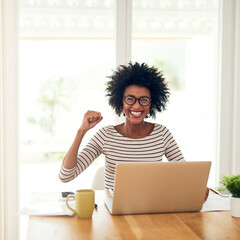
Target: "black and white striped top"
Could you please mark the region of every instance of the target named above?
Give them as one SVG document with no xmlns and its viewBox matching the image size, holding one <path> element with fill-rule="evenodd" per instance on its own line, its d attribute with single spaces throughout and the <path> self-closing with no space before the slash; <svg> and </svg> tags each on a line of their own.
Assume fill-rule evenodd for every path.
<svg viewBox="0 0 240 240">
<path fill-rule="evenodd" d="M 116 163 L 124 161 L 131 162 L 148 162 L 161 161 L 164 154 L 169 161 L 184 161 L 183 156 L 177 144 L 169 130 L 164 126 L 159 124 L 155 124 L 153 131 L 146 137 L 139 139 L 134 139 L 126 137 L 120 134 L 112 125 L 101 128 L 94 136 L 82 151 L 78 154 L 76 166 L 72 169 L 66 169 L 62 165 L 59 176 L 62 182 L 66 182 L 70 181 L 77 177 L 82 172 L 102 153 L 105 155 L 105 189 L 114 188 L 115 171 Z"/>
</svg>

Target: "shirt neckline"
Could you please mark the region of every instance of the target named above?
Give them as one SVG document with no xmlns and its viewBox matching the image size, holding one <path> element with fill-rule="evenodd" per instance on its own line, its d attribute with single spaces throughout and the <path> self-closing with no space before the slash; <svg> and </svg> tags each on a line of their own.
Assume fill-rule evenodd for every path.
<svg viewBox="0 0 240 240">
<path fill-rule="evenodd" d="M 112 124 L 111 127 L 115 132 L 116 133 L 122 137 L 127 138 L 125 139 L 136 140 L 142 140 L 146 138 L 147 138 L 152 135 L 152 134 L 155 130 L 157 125 L 156 123 L 152 123 L 154 124 L 154 128 L 153 129 L 150 133 L 150 134 L 142 138 L 133 138 L 127 137 L 118 132 Z"/>
</svg>

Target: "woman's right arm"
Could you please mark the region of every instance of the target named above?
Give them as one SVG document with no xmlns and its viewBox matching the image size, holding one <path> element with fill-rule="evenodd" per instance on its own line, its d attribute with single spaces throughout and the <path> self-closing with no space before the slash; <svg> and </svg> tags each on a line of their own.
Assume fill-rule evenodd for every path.
<svg viewBox="0 0 240 240">
<path fill-rule="evenodd" d="M 84 116 L 83 121 L 80 127 L 72 144 L 69 150 L 65 156 L 62 163 L 62 166 L 66 172 L 69 170 L 71 170 L 76 166 L 77 162 L 78 149 L 79 149 L 81 143 L 83 138 L 87 131 L 97 125 L 103 118 L 101 115 L 101 113 L 94 111 L 88 111 Z"/>
<path fill-rule="evenodd" d="M 63 167 L 67 169 L 71 169 L 75 167 L 76 166 L 77 158 L 78 149 L 79 149 L 81 143 L 84 136 L 86 132 L 86 131 L 80 128 L 78 131 L 73 143 L 72 144 L 70 148 L 64 158 L 62 163 Z"/>
</svg>

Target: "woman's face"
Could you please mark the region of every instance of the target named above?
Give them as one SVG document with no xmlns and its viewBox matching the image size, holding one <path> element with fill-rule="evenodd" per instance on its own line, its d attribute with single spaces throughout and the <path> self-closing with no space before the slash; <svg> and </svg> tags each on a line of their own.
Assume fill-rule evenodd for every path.
<svg viewBox="0 0 240 240">
<path fill-rule="evenodd" d="M 126 86 L 123 97 L 126 99 L 123 99 L 123 112 L 125 113 L 126 117 L 131 123 L 135 124 L 143 122 L 145 117 L 146 117 L 149 112 L 151 104 L 149 101 L 151 98 L 150 90 L 148 88 L 136 85 L 131 85 L 127 87 Z M 140 99 L 138 100 L 134 101 L 136 100 L 134 99 Z M 135 101 L 134 105 L 132 103 Z M 128 104 L 131 103 L 132 105 Z M 139 103 L 141 102 L 142 104 Z"/>
</svg>

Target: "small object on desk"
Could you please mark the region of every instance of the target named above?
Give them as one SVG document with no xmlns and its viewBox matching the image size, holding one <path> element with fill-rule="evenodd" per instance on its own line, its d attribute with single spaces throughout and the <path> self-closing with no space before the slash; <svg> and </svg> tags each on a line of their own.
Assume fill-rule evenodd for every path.
<svg viewBox="0 0 240 240">
<path fill-rule="evenodd" d="M 210 211 L 230 211 L 230 198 L 228 197 L 222 197 L 221 195 L 217 194 L 210 194 L 207 200 L 205 201 L 201 210 L 201 212 Z"/>
<path fill-rule="evenodd" d="M 98 210 L 98 206 L 95 202 L 95 209 Z"/>
<path fill-rule="evenodd" d="M 31 202 L 29 203 L 25 206 L 19 212 L 20 215 L 43 216 L 72 216 L 74 213 L 67 208 L 65 200 L 63 201 L 62 195 L 61 192 L 33 192 Z M 74 202 L 71 202 L 69 206 L 74 207 Z"/>
<path fill-rule="evenodd" d="M 219 195 L 223 197 L 230 197 L 232 195 L 226 188 L 220 187 L 210 187 L 211 190 Z"/>
<path fill-rule="evenodd" d="M 62 192 L 62 198 L 67 198 L 68 195 L 74 195 L 74 192 Z"/>
<path fill-rule="evenodd" d="M 78 218 L 91 218 L 92 216 L 95 205 L 94 199 L 95 197 L 95 191 L 91 189 L 79 189 L 81 190 L 77 190 L 74 195 L 68 195 L 66 200 L 66 204 L 67 206 L 72 212 L 76 213 Z M 73 198 L 75 203 L 75 208 L 70 207 L 68 201 L 71 198 Z"/>
</svg>

